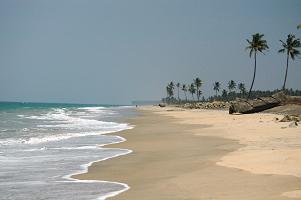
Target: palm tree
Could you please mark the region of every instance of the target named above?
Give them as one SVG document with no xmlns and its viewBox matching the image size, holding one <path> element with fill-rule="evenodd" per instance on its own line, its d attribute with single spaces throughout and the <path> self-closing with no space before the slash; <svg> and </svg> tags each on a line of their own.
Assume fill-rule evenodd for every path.
<svg viewBox="0 0 301 200">
<path fill-rule="evenodd" d="M 166 90 L 167 93 L 169 99 L 170 98 L 174 95 L 173 89 L 174 91 L 174 86 L 173 82 L 171 82 L 167 85 Z"/>
<path fill-rule="evenodd" d="M 251 58 L 253 53 L 254 53 L 254 71 L 252 83 L 249 91 L 248 98 L 250 97 L 254 82 L 256 74 L 256 59 L 257 53 L 258 51 L 262 53 L 269 48 L 267 44 L 267 41 L 263 39 L 264 34 L 261 34 L 257 33 L 252 35 L 252 41 L 251 41 L 247 39 L 249 46 L 248 46 L 245 48 L 250 50 L 249 55 Z"/>
<path fill-rule="evenodd" d="M 238 84 L 238 88 L 240 91 L 241 95 L 243 95 L 243 97 L 246 93 L 245 83 L 244 85 L 244 83 L 240 83 Z"/>
<path fill-rule="evenodd" d="M 178 95 L 178 101 L 180 101 L 179 93 L 180 85 L 181 87 L 180 83 L 178 83 L 176 84 Z"/>
<path fill-rule="evenodd" d="M 197 94 L 200 99 L 201 94 L 202 96 L 202 91 L 200 89 Z"/>
<path fill-rule="evenodd" d="M 285 90 L 285 87 L 287 78 L 288 66 L 289 62 L 289 58 L 290 56 L 292 60 L 294 60 L 296 56 L 300 55 L 300 51 L 297 49 L 301 47 L 300 39 L 298 38 L 295 39 L 295 35 L 289 34 L 285 43 L 281 39 L 280 42 L 282 43 L 282 47 L 284 47 L 277 52 L 282 53 L 286 52 L 287 57 L 285 77 L 282 89 Z"/>
<path fill-rule="evenodd" d="M 168 86 L 170 85 L 166 86 L 167 98 L 170 98 L 173 94 L 173 93 L 170 87 Z"/>
<path fill-rule="evenodd" d="M 173 91 L 175 86 L 172 80 L 169 84 L 170 87 Z"/>
<path fill-rule="evenodd" d="M 201 82 L 200 78 L 197 77 L 194 81 L 194 85 L 196 86 L 196 90 L 197 96 L 198 101 L 199 101 L 199 97 L 200 97 L 199 93 L 201 85 L 202 85 L 202 80 Z"/>
<path fill-rule="evenodd" d="M 213 89 L 216 93 L 216 97 L 218 92 L 219 92 L 221 84 L 219 82 L 215 82 L 214 85 Z"/>
<path fill-rule="evenodd" d="M 195 85 L 192 83 L 189 87 L 188 91 L 191 93 L 193 101 L 194 101 L 194 93 L 196 92 Z"/>
<path fill-rule="evenodd" d="M 228 83 L 228 85 L 229 93 L 233 92 L 231 91 L 234 90 L 236 88 L 236 84 L 234 80 L 230 80 Z"/>
<path fill-rule="evenodd" d="M 223 88 L 222 95 L 224 101 L 227 97 L 227 95 L 228 95 L 226 90 L 224 89 Z"/>
<path fill-rule="evenodd" d="M 185 84 L 183 84 L 182 87 L 182 91 L 184 92 L 186 101 L 187 101 L 187 97 L 186 93 L 188 89 L 187 88 Z"/>
</svg>

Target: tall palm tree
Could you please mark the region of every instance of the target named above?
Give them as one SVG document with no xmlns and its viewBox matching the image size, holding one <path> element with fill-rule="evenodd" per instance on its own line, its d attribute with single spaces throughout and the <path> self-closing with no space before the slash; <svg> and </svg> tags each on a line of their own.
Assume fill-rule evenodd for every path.
<svg viewBox="0 0 301 200">
<path fill-rule="evenodd" d="M 188 91 L 191 93 L 193 101 L 194 101 L 194 95 L 196 91 L 195 85 L 192 83 L 189 87 Z"/>
<path fill-rule="evenodd" d="M 180 85 L 181 87 L 180 83 L 178 83 L 176 84 L 178 95 L 178 101 L 180 101 L 179 93 Z"/>
<path fill-rule="evenodd" d="M 246 90 L 245 85 L 244 83 L 239 83 L 238 86 L 239 91 L 240 89 L 240 94 L 244 96 L 246 94 Z"/>
<path fill-rule="evenodd" d="M 217 94 L 220 90 L 220 86 L 221 86 L 220 82 L 215 82 L 214 85 L 213 89 L 216 93 L 216 97 L 217 95 Z"/>
<path fill-rule="evenodd" d="M 257 33 L 252 35 L 252 41 L 251 41 L 247 39 L 248 44 L 249 45 L 245 48 L 250 50 L 249 55 L 251 58 L 253 53 L 254 53 L 254 71 L 252 83 L 249 91 L 248 98 L 250 97 L 254 82 L 256 74 L 256 60 L 257 52 L 264 53 L 263 51 L 267 50 L 269 48 L 267 44 L 267 41 L 263 39 L 264 34 L 261 34 Z"/>
<path fill-rule="evenodd" d="M 290 57 L 293 61 L 299 54 L 300 56 L 300 51 L 297 49 L 301 47 L 300 39 L 298 38 L 295 39 L 295 35 L 289 34 L 285 43 L 281 39 L 280 42 L 282 43 L 282 47 L 284 47 L 277 52 L 281 53 L 285 53 L 286 52 L 287 59 L 286 62 L 286 68 L 285 77 L 282 89 L 285 90 L 285 88 L 287 77 L 288 69 L 289 59 Z"/>
<path fill-rule="evenodd" d="M 188 89 L 187 88 L 185 84 L 182 84 L 182 90 L 184 93 L 186 101 L 187 101 L 187 94 L 186 93 Z"/>
<path fill-rule="evenodd" d="M 167 93 L 169 99 L 170 98 L 174 95 L 173 89 L 174 91 L 174 86 L 173 82 L 171 82 L 167 85 L 166 90 Z"/>
<path fill-rule="evenodd" d="M 234 90 L 236 88 L 236 84 L 234 80 L 230 80 L 228 83 L 228 85 L 229 93 L 233 92 L 231 91 Z"/>
<path fill-rule="evenodd" d="M 199 100 L 200 95 L 199 94 L 200 88 L 202 85 L 202 80 L 201 82 L 200 78 L 197 77 L 194 81 L 194 85 L 196 86 L 196 90 L 198 102 Z"/>
</svg>

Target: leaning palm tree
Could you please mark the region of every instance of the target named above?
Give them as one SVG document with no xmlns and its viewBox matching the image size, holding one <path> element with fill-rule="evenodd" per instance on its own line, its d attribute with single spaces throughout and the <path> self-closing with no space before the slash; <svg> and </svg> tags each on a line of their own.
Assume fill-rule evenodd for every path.
<svg viewBox="0 0 301 200">
<path fill-rule="evenodd" d="M 194 95 L 196 91 L 195 86 L 193 83 L 189 86 L 188 90 L 191 94 L 192 96 L 193 102 L 194 100 Z"/>
<path fill-rule="evenodd" d="M 248 98 L 250 97 L 254 82 L 256 74 L 256 60 L 257 52 L 261 52 L 262 53 L 269 48 L 267 44 L 267 41 L 263 39 L 264 34 L 261 34 L 257 33 L 252 35 L 252 41 L 251 41 L 247 39 L 248 44 L 250 44 L 245 48 L 250 50 L 249 55 L 251 58 L 253 53 L 254 53 L 254 71 L 252 83 L 249 91 Z"/>
<path fill-rule="evenodd" d="M 220 86 L 221 86 L 220 82 L 215 82 L 214 85 L 213 89 L 216 93 L 216 97 L 217 95 L 217 94 L 220 90 Z"/>
<path fill-rule="evenodd" d="M 295 35 L 289 34 L 285 43 L 281 39 L 280 42 L 282 43 L 282 47 L 284 47 L 277 52 L 281 53 L 285 53 L 286 52 L 287 59 L 286 60 L 286 68 L 285 77 L 282 89 L 285 90 L 285 88 L 287 77 L 288 69 L 289 59 L 290 57 L 293 61 L 299 54 L 300 56 L 300 51 L 297 49 L 301 47 L 300 39 L 298 38 L 295 39 Z"/>
<path fill-rule="evenodd" d="M 233 92 L 231 91 L 234 90 L 236 88 L 236 84 L 234 80 L 230 80 L 228 83 L 228 85 L 229 93 Z"/>
<path fill-rule="evenodd" d="M 202 85 L 202 80 L 201 82 L 200 78 L 196 77 L 198 78 L 194 79 L 194 84 L 196 87 L 197 98 L 199 102 L 199 97 L 200 97 L 199 93 L 201 85 Z"/>
<path fill-rule="evenodd" d="M 180 100 L 179 93 L 180 85 L 181 87 L 180 83 L 177 83 L 176 85 L 177 89 L 178 99 L 179 102 Z"/>
<path fill-rule="evenodd" d="M 185 84 L 182 84 L 182 90 L 184 93 L 186 101 L 187 101 L 187 94 L 186 93 L 188 89 L 187 88 Z"/>
</svg>

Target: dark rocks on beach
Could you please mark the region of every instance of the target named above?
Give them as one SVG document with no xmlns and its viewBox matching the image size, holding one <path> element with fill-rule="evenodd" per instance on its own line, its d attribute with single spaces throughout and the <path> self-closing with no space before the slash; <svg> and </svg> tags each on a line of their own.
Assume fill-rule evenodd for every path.
<svg viewBox="0 0 301 200">
<path fill-rule="evenodd" d="M 166 107 L 166 104 L 162 103 L 161 104 L 160 102 L 159 107 Z"/>
<path fill-rule="evenodd" d="M 300 122 L 301 120 L 300 116 L 301 118 L 301 116 L 287 115 L 285 116 L 284 117 L 284 118 L 279 121 L 282 122 L 291 122 L 289 121 Z"/>
<path fill-rule="evenodd" d="M 202 102 L 190 103 L 186 103 L 181 107 L 188 109 L 228 109 L 230 105 L 228 102 L 216 101 L 212 102 Z"/>
</svg>

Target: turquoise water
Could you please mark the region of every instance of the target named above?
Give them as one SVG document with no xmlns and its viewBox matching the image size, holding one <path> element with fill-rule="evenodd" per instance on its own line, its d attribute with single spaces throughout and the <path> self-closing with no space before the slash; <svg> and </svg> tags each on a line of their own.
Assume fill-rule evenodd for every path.
<svg viewBox="0 0 301 200">
<path fill-rule="evenodd" d="M 105 199 L 106 197 L 114 195 L 129 188 L 126 184 L 101 181 L 95 181 L 75 180 L 70 178 L 71 174 L 81 173 L 86 171 L 88 166 L 95 161 L 102 160 L 126 154 L 131 152 L 131 150 L 123 149 L 108 149 L 98 146 L 112 143 L 116 143 L 124 141 L 122 137 L 105 135 L 107 133 L 112 133 L 132 128 L 129 124 L 118 122 L 123 118 L 134 114 L 132 108 L 127 106 L 72 104 L 26 103 L 22 103 L 0 102 L 0 200 L 43 199 Z"/>
</svg>

